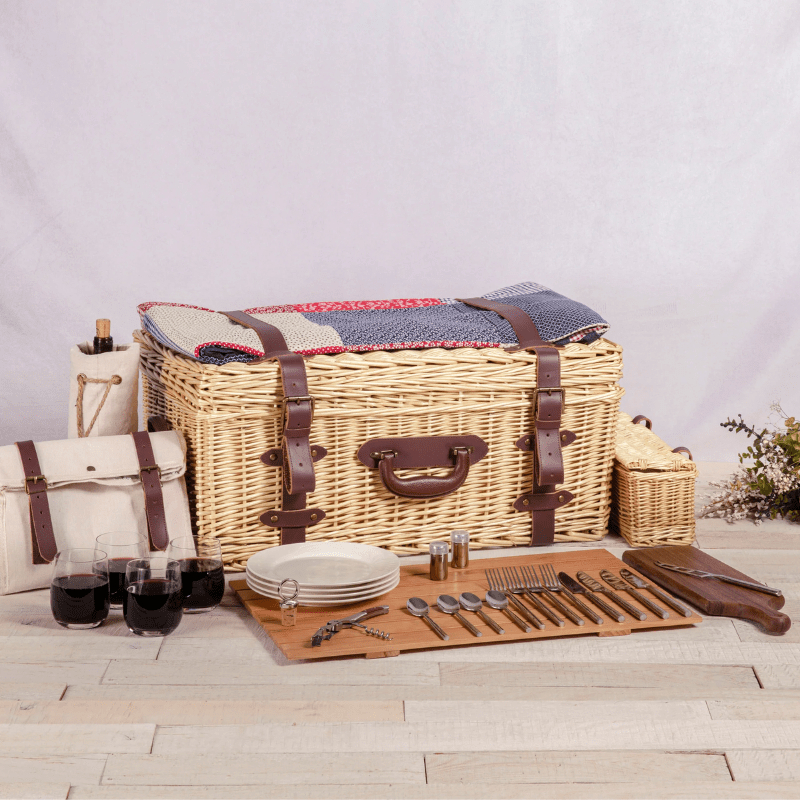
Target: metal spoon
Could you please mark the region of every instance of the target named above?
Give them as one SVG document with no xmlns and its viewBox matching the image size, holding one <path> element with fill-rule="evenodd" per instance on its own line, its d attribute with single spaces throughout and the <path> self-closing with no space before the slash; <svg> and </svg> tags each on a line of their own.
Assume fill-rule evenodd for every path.
<svg viewBox="0 0 800 800">
<path fill-rule="evenodd" d="M 481 637 L 482 633 L 470 622 L 459 613 L 460 606 L 458 601 L 454 597 L 447 595 L 440 595 L 437 599 L 437 607 L 442 612 L 453 616 L 476 637 Z"/>
<path fill-rule="evenodd" d="M 449 635 L 443 631 L 439 625 L 430 618 L 429 613 L 429 606 L 422 598 L 414 597 L 407 600 L 407 610 L 416 617 L 421 617 L 442 640 L 449 640 Z"/>
<path fill-rule="evenodd" d="M 482 610 L 482 602 L 478 596 L 472 593 L 464 592 L 459 597 L 459 604 L 466 610 L 475 612 L 484 622 L 498 634 L 505 634 L 504 629 L 500 626 Z"/>
<path fill-rule="evenodd" d="M 501 591 L 491 590 L 486 593 L 485 600 L 486 604 L 495 609 L 502 611 L 519 627 L 525 632 L 531 632 L 532 628 L 519 617 L 510 610 L 508 599 Z"/>
</svg>

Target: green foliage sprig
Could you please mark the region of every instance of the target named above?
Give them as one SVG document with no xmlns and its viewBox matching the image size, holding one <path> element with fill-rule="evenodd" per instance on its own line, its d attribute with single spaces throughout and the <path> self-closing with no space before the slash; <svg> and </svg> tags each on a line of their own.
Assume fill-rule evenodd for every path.
<svg viewBox="0 0 800 800">
<path fill-rule="evenodd" d="M 740 470 L 725 481 L 711 484 L 723 490 L 701 512 L 702 516 L 723 517 L 730 521 L 752 516 L 758 524 L 762 519 L 779 517 L 800 522 L 800 421 L 785 414 L 779 404 L 775 403 L 771 408 L 783 421 L 783 427 L 769 426 L 759 431 L 746 423 L 740 414 L 737 419 L 728 419 L 719 425 L 735 433 L 745 433 L 748 439 L 754 440 L 739 454 Z"/>
</svg>

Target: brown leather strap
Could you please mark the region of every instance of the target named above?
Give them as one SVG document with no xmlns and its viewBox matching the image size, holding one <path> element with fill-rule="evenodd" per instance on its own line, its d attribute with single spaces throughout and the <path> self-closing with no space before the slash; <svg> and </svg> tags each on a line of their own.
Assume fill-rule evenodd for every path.
<svg viewBox="0 0 800 800">
<path fill-rule="evenodd" d="M 148 432 L 164 432 L 173 430 L 173 427 L 170 421 L 164 416 L 152 416 L 148 418 Z"/>
<path fill-rule="evenodd" d="M 648 429 L 652 429 L 652 423 L 650 419 L 643 415 L 638 415 L 632 419 L 632 424 L 638 424 L 643 421 Z"/>
<path fill-rule="evenodd" d="M 281 444 L 283 472 L 283 511 L 300 511 L 306 508 L 306 494 L 315 490 L 314 458 L 312 454 L 309 439 L 314 410 L 314 400 L 308 393 L 305 363 L 302 356 L 289 350 L 282 334 L 278 328 L 240 311 L 222 312 L 234 322 L 254 330 L 262 344 L 264 356 L 256 361 L 275 359 L 279 362 L 283 394 L 283 435 Z M 294 525 L 281 529 L 281 544 L 305 541 L 305 526 Z M 298 519 L 297 515 L 285 519 Z"/>
<path fill-rule="evenodd" d="M 574 498 L 573 494 L 565 490 L 555 491 L 556 492 L 542 493 L 531 492 L 521 495 L 513 504 L 518 511 L 547 511 L 552 510 L 568 503 Z"/>
<path fill-rule="evenodd" d="M 507 320 L 513 328 L 519 344 L 508 351 L 533 350 L 537 357 L 537 379 L 533 407 L 533 431 L 531 436 L 535 457 L 533 494 L 548 496 L 555 492 L 556 485 L 564 481 L 563 457 L 560 426 L 565 399 L 564 391 L 561 386 L 560 357 L 557 347 L 543 340 L 530 316 L 518 307 L 481 298 L 470 298 L 459 301 L 472 306 L 495 312 Z M 551 544 L 554 540 L 555 530 L 555 508 L 561 504 L 546 500 L 532 502 L 531 495 L 523 495 L 515 502 L 515 508 L 532 511 L 532 528 L 531 545 Z"/>
<path fill-rule="evenodd" d="M 251 329 L 258 335 L 265 353 L 259 360 L 266 360 L 276 353 L 289 351 L 286 341 L 278 328 L 255 318 L 241 311 L 233 311 L 229 312 L 221 312 L 233 321 L 243 326 Z"/>
<path fill-rule="evenodd" d="M 29 499 L 29 509 L 31 528 L 32 564 L 46 564 L 52 562 L 55 557 L 57 550 L 47 494 L 47 479 L 42 475 L 34 443 L 28 440 L 16 443 L 20 455 L 25 476 L 25 486 Z"/>
<path fill-rule="evenodd" d="M 512 349 L 526 349 L 547 344 L 541 337 L 535 324 L 528 314 L 518 307 L 482 298 L 468 298 L 466 299 L 458 299 L 458 301 L 471 306 L 495 312 L 504 318 L 510 323 L 519 342 L 518 346 Z"/>
<path fill-rule="evenodd" d="M 167 529 L 160 470 L 156 462 L 149 433 L 145 431 L 140 431 L 132 434 L 140 469 L 140 477 L 144 495 L 148 531 L 151 549 L 164 551 L 170 542 Z"/>
<path fill-rule="evenodd" d="M 261 515 L 260 519 L 263 524 L 272 527 L 283 529 L 304 528 L 315 524 L 325 517 L 325 512 L 320 509 L 307 508 L 292 510 L 270 510 Z"/>
</svg>

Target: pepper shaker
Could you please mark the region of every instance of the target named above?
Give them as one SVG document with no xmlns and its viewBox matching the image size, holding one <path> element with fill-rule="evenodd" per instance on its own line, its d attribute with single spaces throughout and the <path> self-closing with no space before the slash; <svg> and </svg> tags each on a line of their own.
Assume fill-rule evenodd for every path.
<svg viewBox="0 0 800 800">
<path fill-rule="evenodd" d="M 446 580 L 448 573 L 448 554 L 449 548 L 447 542 L 441 541 L 435 541 L 430 543 L 429 547 L 430 555 L 430 579 L 434 581 L 441 581 Z"/>
<path fill-rule="evenodd" d="M 452 562 L 451 564 L 454 569 L 463 569 L 469 566 L 469 531 L 458 530 L 451 533 L 452 551 Z"/>
<path fill-rule="evenodd" d="M 298 604 L 297 598 L 299 593 L 299 583 L 293 579 L 283 579 L 280 584 L 278 593 L 281 599 L 280 605 L 281 613 L 281 625 L 287 627 L 296 625 L 296 612 Z"/>
</svg>

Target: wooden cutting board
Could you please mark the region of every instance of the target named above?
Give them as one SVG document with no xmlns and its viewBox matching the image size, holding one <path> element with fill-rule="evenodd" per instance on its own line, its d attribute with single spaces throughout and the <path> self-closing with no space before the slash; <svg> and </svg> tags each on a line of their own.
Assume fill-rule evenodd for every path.
<svg viewBox="0 0 800 800">
<path fill-rule="evenodd" d="M 646 549 L 626 550 L 621 560 L 676 596 L 689 602 L 709 615 L 734 617 L 752 621 L 764 627 L 767 632 L 778 635 L 786 633 L 791 625 L 791 618 L 777 610 L 786 604 L 783 596 L 777 597 L 709 578 L 700 578 L 663 569 L 654 564 L 658 561 L 757 582 L 754 578 L 738 571 L 698 549 L 690 546 L 667 546 Z"/>
</svg>

